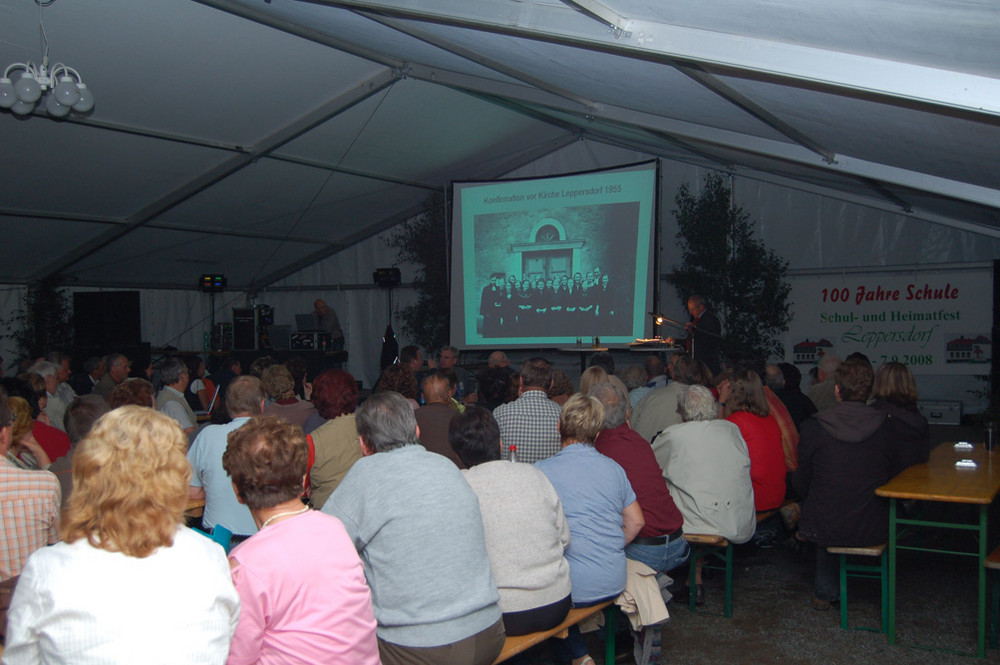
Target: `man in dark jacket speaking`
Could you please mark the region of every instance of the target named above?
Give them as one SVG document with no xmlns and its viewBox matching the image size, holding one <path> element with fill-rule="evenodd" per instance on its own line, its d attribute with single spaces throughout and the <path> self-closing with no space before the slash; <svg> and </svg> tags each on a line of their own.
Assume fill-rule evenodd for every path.
<svg viewBox="0 0 1000 665">
<path fill-rule="evenodd" d="M 812 607 L 823 611 L 839 599 L 838 557 L 825 551 L 830 546 L 853 547 L 873 546 L 887 542 L 889 515 L 888 500 L 875 496 L 875 489 L 889 480 L 902 469 L 891 423 L 883 412 L 866 405 L 872 389 L 873 373 L 871 367 L 851 361 L 841 364 L 835 375 L 836 406 L 807 420 L 800 429 L 799 466 L 792 477 L 793 486 L 804 499 L 799 531 L 804 539 L 817 544 L 817 565 Z"/>
</svg>

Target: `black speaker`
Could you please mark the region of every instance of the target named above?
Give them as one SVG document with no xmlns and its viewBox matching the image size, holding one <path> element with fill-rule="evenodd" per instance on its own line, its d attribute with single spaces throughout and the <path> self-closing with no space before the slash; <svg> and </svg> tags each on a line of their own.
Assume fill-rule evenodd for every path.
<svg viewBox="0 0 1000 665">
<path fill-rule="evenodd" d="M 73 297 L 73 315 L 75 346 L 80 347 L 99 348 L 117 352 L 123 348 L 138 346 L 141 342 L 140 296 L 139 291 L 101 291 L 99 292 L 74 292 Z"/>
<path fill-rule="evenodd" d="M 397 268 L 378 268 L 373 273 L 374 284 L 379 287 L 384 288 L 393 288 L 400 285 L 401 281 L 401 271 Z"/>
<path fill-rule="evenodd" d="M 256 350 L 256 339 L 257 341 L 254 309 L 252 308 L 233 308 L 233 350 Z"/>
</svg>

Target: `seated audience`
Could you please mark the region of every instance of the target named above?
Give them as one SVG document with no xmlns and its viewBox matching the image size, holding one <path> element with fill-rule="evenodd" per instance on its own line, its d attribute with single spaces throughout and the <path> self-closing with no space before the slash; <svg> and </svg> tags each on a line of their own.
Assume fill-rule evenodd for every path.
<svg viewBox="0 0 1000 665">
<path fill-rule="evenodd" d="M 195 414 L 185 398 L 185 393 L 190 382 L 190 377 L 186 364 L 182 358 L 174 356 L 163 361 L 159 367 L 161 380 L 163 385 L 156 398 L 157 410 L 169 416 L 178 422 L 185 434 L 190 437 L 195 433 L 197 423 Z"/>
<path fill-rule="evenodd" d="M 263 415 L 273 415 L 282 418 L 292 424 L 302 427 L 310 416 L 316 412 L 314 405 L 309 402 L 299 400 L 294 393 L 294 380 L 288 369 L 284 365 L 274 364 L 264 369 L 262 376 L 262 385 L 270 402 L 266 404 L 263 410 Z"/>
<path fill-rule="evenodd" d="M 106 400 L 109 400 L 114 387 L 120 384 L 129 376 L 131 369 L 131 365 L 127 357 L 118 353 L 112 353 L 105 358 L 105 364 L 108 369 L 95 386 L 92 392 L 97 394 Z"/>
<path fill-rule="evenodd" d="M 737 425 L 748 449 L 751 463 L 750 473 L 753 486 L 755 507 L 758 512 L 779 508 L 783 502 L 786 491 L 786 477 L 785 456 L 782 446 L 780 428 L 774 416 L 770 413 L 759 376 L 750 369 L 742 368 L 735 371 L 728 389 L 719 399 L 725 404 L 723 411 L 725 419 Z"/>
<path fill-rule="evenodd" d="M 41 360 L 29 366 L 28 373 L 40 376 L 45 384 L 46 396 L 46 402 L 43 408 L 48 418 L 48 424 L 61 430 L 61 424 L 67 403 L 59 392 L 61 382 L 59 378 L 61 369 L 59 364 Z"/>
<path fill-rule="evenodd" d="M 678 356 L 671 366 L 673 380 L 666 387 L 655 389 L 646 395 L 636 404 L 632 420 L 632 428 L 645 440 L 652 441 L 658 433 L 673 425 L 681 423 L 681 419 L 677 411 L 677 399 L 682 390 L 688 385 L 697 384 L 699 379 L 699 367 L 697 362 L 687 355 Z"/>
<path fill-rule="evenodd" d="M 7 406 L 12 416 L 13 442 L 7 452 L 7 461 L 19 468 L 29 470 L 47 470 L 51 464 L 50 458 L 34 437 L 32 431 L 33 421 L 31 417 L 31 409 L 28 403 L 24 398 L 13 396 L 7 398 Z"/>
<path fill-rule="evenodd" d="M 827 354 L 820 359 L 816 367 L 817 377 L 817 382 L 809 388 L 808 396 L 819 412 L 835 407 L 837 402 L 834 392 L 835 382 L 835 373 L 842 361 L 838 356 Z"/>
<path fill-rule="evenodd" d="M 129 378 L 118 384 L 113 388 L 108 399 L 108 406 L 112 409 L 127 405 L 141 406 L 155 408 L 154 390 L 152 385 L 148 380 L 140 378 Z"/>
<path fill-rule="evenodd" d="M 490 665 L 504 645 L 504 632 L 496 587 L 493 583 L 478 500 L 454 463 L 421 447 L 417 439 L 417 427 L 413 409 L 399 393 L 387 392 L 372 394 L 357 410 L 357 432 L 365 457 L 357 461 L 323 507 L 323 511 L 341 519 L 361 556 L 374 604 L 381 661 L 385 665 L 432 663 L 439 665 Z"/>
<path fill-rule="evenodd" d="M 590 366 L 581 374 L 580 387 L 581 394 L 588 394 L 592 387 L 600 383 L 609 383 L 609 376 L 604 369 L 598 366 Z"/>
<path fill-rule="evenodd" d="M 23 398 L 28 408 L 25 421 L 21 424 L 30 424 L 30 436 L 44 452 L 50 462 L 54 462 L 64 456 L 69 451 L 70 441 L 65 432 L 50 425 L 42 420 L 44 413 L 39 406 L 39 394 L 25 378 L 4 377 L 0 382 L 9 396 Z M 24 443 L 30 447 L 34 444 L 30 441 L 20 441 L 26 433 L 22 430 L 15 436 L 13 448 L 19 448 L 20 443 Z M 21 376 L 38 377 L 34 373 Z M 45 395 L 44 389 L 40 392 Z M 36 459 L 41 459 L 36 455 Z"/>
<path fill-rule="evenodd" d="M 558 420 L 562 447 L 555 455 L 537 463 L 536 467 L 544 473 L 557 492 L 570 528 L 571 540 L 566 556 L 569 562 L 574 607 L 585 607 L 616 598 L 626 586 L 626 561 L 625 548 L 644 526 L 643 514 L 624 470 L 615 462 L 597 452 L 593 444 L 601 429 L 605 412 L 599 401 L 590 396 L 576 394 L 567 401 Z M 578 629 L 574 625 L 563 645 L 574 665 L 586 663 L 590 657 Z"/>
<path fill-rule="evenodd" d="M 798 428 L 785 405 L 770 384 L 783 385 L 783 376 L 776 365 L 765 365 L 758 361 L 754 361 L 749 367 L 764 380 L 763 391 L 769 412 L 773 415 L 779 427 L 786 468 L 786 472 L 790 473 L 797 468 L 797 451 L 799 440 Z M 776 380 L 780 377 L 781 383 Z"/>
<path fill-rule="evenodd" d="M 415 410 L 420 406 L 417 400 L 419 390 L 415 375 L 408 365 L 398 364 L 391 364 L 384 369 L 377 383 L 377 392 L 388 391 L 394 391 L 404 396 Z"/>
<path fill-rule="evenodd" d="M 252 417 L 261 414 L 265 398 L 261 382 L 253 376 L 241 376 L 232 380 L 227 391 L 226 406 L 233 419 L 230 423 L 208 425 L 200 431 L 186 454 L 192 469 L 189 499 L 204 499 L 205 503 L 202 520 L 204 529 L 211 531 L 218 524 L 232 532 L 234 542 L 240 542 L 256 532 L 257 528 L 247 507 L 236 500 L 231 481 L 222 466 L 222 459 L 230 433 L 245 425 Z"/>
<path fill-rule="evenodd" d="M 906 365 L 896 362 L 886 362 L 875 372 L 871 406 L 887 414 L 899 450 L 900 462 L 904 467 L 928 462 L 931 447 L 928 422 L 917 408 L 918 393 L 915 379 Z"/>
<path fill-rule="evenodd" d="M 249 375 L 261 379 L 266 368 L 276 364 L 276 362 L 274 358 L 270 356 L 264 356 L 256 359 L 252 362 L 247 373 Z"/>
<path fill-rule="evenodd" d="M 563 621 L 571 607 L 569 565 L 563 553 L 569 544 L 569 529 L 557 494 L 545 475 L 531 465 L 501 460 L 500 432 L 493 416 L 483 408 L 469 407 L 464 414 L 456 415 L 450 422 L 449 442 L 466 468 L 463 474 L 478 498 L 492 571 L 500 596 L 499 602 L 507 636 L 513 636 L 551 629 Z"/>
<path fill-rule="evenodd" d="M 777 366 L 782 375 L 780 383 L 775 376 L 774 383 L 781 386 L 780 389 L 772 388 L 787 408 L 796 428 L 800 430 L 804 421 L 818 411 L 812 401 L 801 390 L 801 373 L 795 366 L 789 363 L 779 363 Z"/>
<path fill-rule="evenodd" d="M 438 352 L 438 367 L 443 370 L 454 371 L 456 380 L 455 385 L 456 391 L 455 398 L 462 404 L 476 403 L 478 399 L 478 387 L 473 374 L 458 365 L 459 355 L 458 349 L 453 346 L 445 346 Z"/>
<path fill-rule="evenodd" d="M 683 422 L 665 429 L 654 441 L 652 447 L 673 499 L 684 517 L 684 531 L 688 533 L 719 535 L 736 544 L 750 540 L 755 533 L 756 519 L 749 452 L 737 426 L 729 421 L 717 419 L 718 407 L 710 391 L 702 386 L 688 386 L 679 395 L 678 406 Z"/>
<path fill-rule="evenodd" d="M 89 394 L 80 396 L 73 400 L 67 409 L 64 419 L 65 429 L 71 443 L 70 451 L 64 456 L 55 461 L 48 469 L 55 474 L 60 483 L 62 491 L 62 506 L 65 507 L 71 494 L 73 483 L 72 471 L 77 445 L 89 432 L 100 417 L 109 411 L 107 403 L 98 395 Z"/>
<path fill-rule="evenodd" d="M 403 346 L 400 351 L 399 356 L 399 364 L 408 366 L 414 374 L 419 387 L 424 377 L 422 370 L 424 363 L 424 359 L 421 351 L 419 347 L 413 345 Z"/>
<path fill-rule="evenodd" d="M 900 460 L 893 430 L 885 412 L 866 405 L 872 389 L 873 371 L 861 362 L 851 361 L 840 364 L 834 374 L 836 406 L 821 412 L 803 425 L 798 468 L 792 477 L 795 488 L 803 500 L 799 525 L 801 537 L 816 544 L 816 573 L 812 607 L 818 610 L 826 610 L 839 599 L 838 557 L 826 551 L 829 546 L 860 547 L 877 545 L 888 541 L 889 501 L 875 495 L 875 489 L 889 480 L 905 466 Z"/>
<path fill-rule="evenodd" d="M 518 461 L 530 464 L 556 454 L 561 447 L 558 425 L 561 409 L 559 405 L 548 398 L 547 391 L 552 384 L 553 370 L 551 363 L 542 358 L 534 357 L 522 363 L 519 375 L 519 397 L 515 400 L 497 407 L 494 411 L 494 416 L 500 428 L 502 439 L 505 445 L 504 458 L 509 458 L 509 446 L 516 446 Z"/>
<path fill-rule="evenodd" d="M 511 376 L 517 376 L 507 367 L 488 367 L 487 369 L 479 373 L 477 377 L 479 392 L 479 405 L 486 409 L 491 411 L 500 405 L 509 402 L 508 395 Z"/>
<path fill-rule="evenodd" d="M 414 411 L 418 427 L 418 440 L 427 450 L 448 457 L 459 469 L 464 469 L 465 465 L 452 448 L 448 437 L 449 423 L 459 412 L 452 406 L 450 382 L 445 372 L 438 371 L 424 378 L 422 388 L 425 404 Z"/>
<path fill-rule="evenodd" d="M 34 396 L 33 399 L 23 395 L 28 401 L 32 408 L 35 420 L 44 424 L 50 425 L 50 421 L 45 411 L 48 399 L 48 394 L 45 387 L 45 382 L 38 374 L 27 372 L 19 373 L 16 378 L 28 384 Z M 20 394 L 20 389 L 13 394 Z M 9 385 L 7 390 L 10 390 Z"/>
<path fill-rule="evenodd" d="M 662 359 L 657 354 L 649 354 L 644 361 L 643 366 L 646 376 L 646 385 L 651 388 L 654 389 L 666 386 L 668 382 L 667 369 Z"/>
<path fill-rule="evenodd" d="M 227 665 L 250 665 L 258 663 L 279 662 L 287 665 L 329 663 L 378 665 L 379 661 L 371 597 L 359 556 L 343 525 L 336 518 L 310 509 L 301 502 L 307 466 L 308 448 L 302 429 L 282 419 L 267 415 L 256 417 L 232 433 L 221 463 L 231 478 L 238 500 L 247 505 L 260 531 L 229 553 L 232 580 L 241 598 L 239 621 L 229 652 Z"/>
<path fill-rule="evenodd" d="M 0 388 L 0 476 L 0 561 L 0 581 L 5 582 L 19 575 L 29 555 L 39 548 L 58 541 L 61 493 L 59 484 L 54 475 L 47 471 L 31 471 L 12 465 L 7 455 L 13 440 L 13 415 L 9 409 L 6 394 Z"/>
<path fill-rule="evenodd" d="M 225 556 L 220 546 L 182 526 L 190 468 L 183 454 L 188 441 L 175 421 L 149 408 L 126 406 L 104 415 L 80 444 L 74 467 L 74 489 L 64 516 L 61 542 L 34 552 L 25 566 L 10 608 L 8 633 L 3 657 L 4 663 L 133 663 L 138 659 L 168 663 L 224 663 L 239 614 L 239 598 L 232 585 Z"/>
<path fill-rule="evenodd" d="M 198 356 L 187 356 L 185 362 L 189 372 L 190 382 L 184 396 L 193 410 L 208 412 L 210 406 L 214 406 L 212 402 L 215 392 L 215 384 L 206 375 L 206 369 L 205 362 Z"/>
<path fill-rule="evenodd" d="M 104 359 L 96 356 L 91 356 L 84 363 L 81 371 L 71 376 L 69 382 L 74 391 L 80 396 L 92 393 L 94 389 L 103 377 L 106 371 Z"/>
<path fill-rule="evenodd" d="M 547 391 L 549 399 L 562 407 L 571 396 L 576 392 L 574 387 L 568 376 L 561 369 L 553 369 L 552 380 L 551 385 Z"/>
<path fill-rule="evenodd" d="M 311 401 L 311 396 L 312 386 L 307 380 L 307 366 L 305 360 L 300 356 L 296 355 L 288 358 L 284 364 L 289 371 L 293 379 L 294 383 L 293 393 L 300 399 L 306 401 Z"/>
<path fill-rule="evenodd" d="M 610 383 L 599 383 L 591 388 L 589 394 L 599 400 L 604 408 L 604 417 L 600 432 L 595 441 L 596 451 L 617 462 L 624 470 L 642 511 L 644 526 L 633 541 L 626 546 L 625 553 L 628 558 L 641 562 L 658 572 L 666 573 L 687 561 L 690 549 L 683 537 L 683 517 L 671 496 L 650 444 L 631 429 L 628 423 L 628 398 Z"/>
<path fill-rule="evenodd" d="M 623 382 L 615 374 L 615 364 L 614 359 L 611 353 L 607 351 L 599 351 L 592 354 L 588 361 L 588 368 L 594 367 L 598 367 L 604 370 L 607 376 L 608 381 L 620 389 L 623 393 L 627 394 L 628 390 Z M 583 389 L 581 384 L 581 393 L 585 394 L 588 392 Z"/>
<path fill-rule="evenodd" d="M 313 401 L 319 416 L 324 419 L 322 424 L 311 432 L 315 453 L 315 460 L 310 472 L 310 493 L 312 505 L 318 509 L 322 507 L 355 462 L 363 457 L 359 445 L 354 413 L 358 403 L 358 390 L 357 383 L 353 376 L 344 370 L 332 369 L 321 373 L 313 383 Z"/>
<path fill-rule="evenodd" d="M 242 375 L 242 363 L 237 357 L 229 355 L 213 358 L 213 367 L 210 373 L 210 377 L 215 384 L 219 389 L 219 395 L 216 401 L 223 407 L 217 410 L 224 411 L 226 390 L 229 382 L 237 376 Z"/>
<path fill-rule="evenodd" d="M 647 386 L 647 374 L 643 367 L 638 365 L 629 365 L 622 373 L 622 380 L 627 389 L 631 407 L 634 407 L 642 397 L 653 389 L 651 386 Z"/>
</svg>

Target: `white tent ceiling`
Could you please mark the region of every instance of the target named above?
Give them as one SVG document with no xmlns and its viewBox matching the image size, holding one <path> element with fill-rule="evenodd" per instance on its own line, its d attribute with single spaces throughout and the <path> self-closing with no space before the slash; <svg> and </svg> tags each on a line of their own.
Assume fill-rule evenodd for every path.
<svg viewBox="0 0 1000 665">
<path fill-rule="evenodd" d="M 25 119 L 0 111 L 0 214 L 5 260 L 0 266 L 0 281 L 17 283 L 57 275 L 80 285 L 191 288 L 201 272 L 224 272 L 232 289 L 259 289 L 371 236 L 413 214 L 430 192 L 443 192 L 451 180 L 498 177 L 581 138 L 700 166 L 761 174 L 855 201 L 870 200 L 920 219 L 1000 238 L 1000 29 L 1000 4 L 989 0 L 845 0 L 835 3 L 812 0 L 548 0 L 379 0 L 57 0 L 42 9 L 32 0 L 0 0 L 0 66 L 42 58 L 41 15 L 52 64 L 61 61 L 78 70 L 98 101 L 90 117 L 55 122 L 40 111 Z"/>
</svg>

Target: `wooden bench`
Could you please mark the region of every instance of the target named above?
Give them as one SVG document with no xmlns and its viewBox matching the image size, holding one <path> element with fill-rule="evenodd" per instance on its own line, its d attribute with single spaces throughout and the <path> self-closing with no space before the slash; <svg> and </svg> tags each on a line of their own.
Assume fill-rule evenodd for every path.
<svg viewBox="0 0 1000 665">
<path fill-rule="evenodd" d="M 986 559 L 983 564 L 985 568 L 993 571 L 991 580 L 992 588 L 989 633 L 989 642 L 991 647 L 997 648 L 998 644 L 998 623 L 1000 623 L 1000 547 L 997 547 Z"/>
<path fill-rule="evenodd" d="M 693 534 L 685 533 L 684 537 L 691 548 L 689 582 L 690 590 L 689 611 L 696 612 L 696 572 L 699 565 L 703 568 L 725 571 L 725 595 L 723 616 L 729 619 L 732 615 L 732 601 L 733 591 L 732 587 L 733 571 L 733 545 L 726 539 L 719 535 L 705 534 Z M 709 560 L 714 558 L 720 560 L 722 564 L 703 563 L 699 564 L 699 559 Z M 720 614 L 711 612 L 701 612 L 707 614 Z"/>
<path fill-rule="evenodd" d="M 205 499 L 189 499 L 186 505 L 184 513 L 185 517 L 202 517 L 205 504 Z"/>
<path fill-rule="evenodd" d="M 606 609 L 605 636 L 605 663 L 613 663 L 615 656 L 615 640 L 614 611 L 616 607 L 613 601 L 606 601 L 599 604 L 585 608 L 571 609 L 566 618 L 562 623 L 552 629 L 519 636 L 508 636 L 505 641 L 503 649 L 493 664 L 504 662 L 517 654 L 521 653 L 552 637 L 565 638 L 570 627 L 576 625 L 599 612 Z"/>
<path fill-rule="evenodd" d="M 831 554 L 839 555 L 840 616 L 841 629 L 848 629 L 847 608 L 847 577 L 874 579 L 879 579 L 881 590 L 881 625 L 878 632 L 886 633 L 888 629 L 888 569 L 886 553 L 886 543 L 869 547 L 828 547 L 827 551 Z M 847 556 L 879 557 L 878 565 L 852 563 L 847 560 Z M 875 630 L 871 628 L 859 627 L 858 630 Z"/>
</svg>

